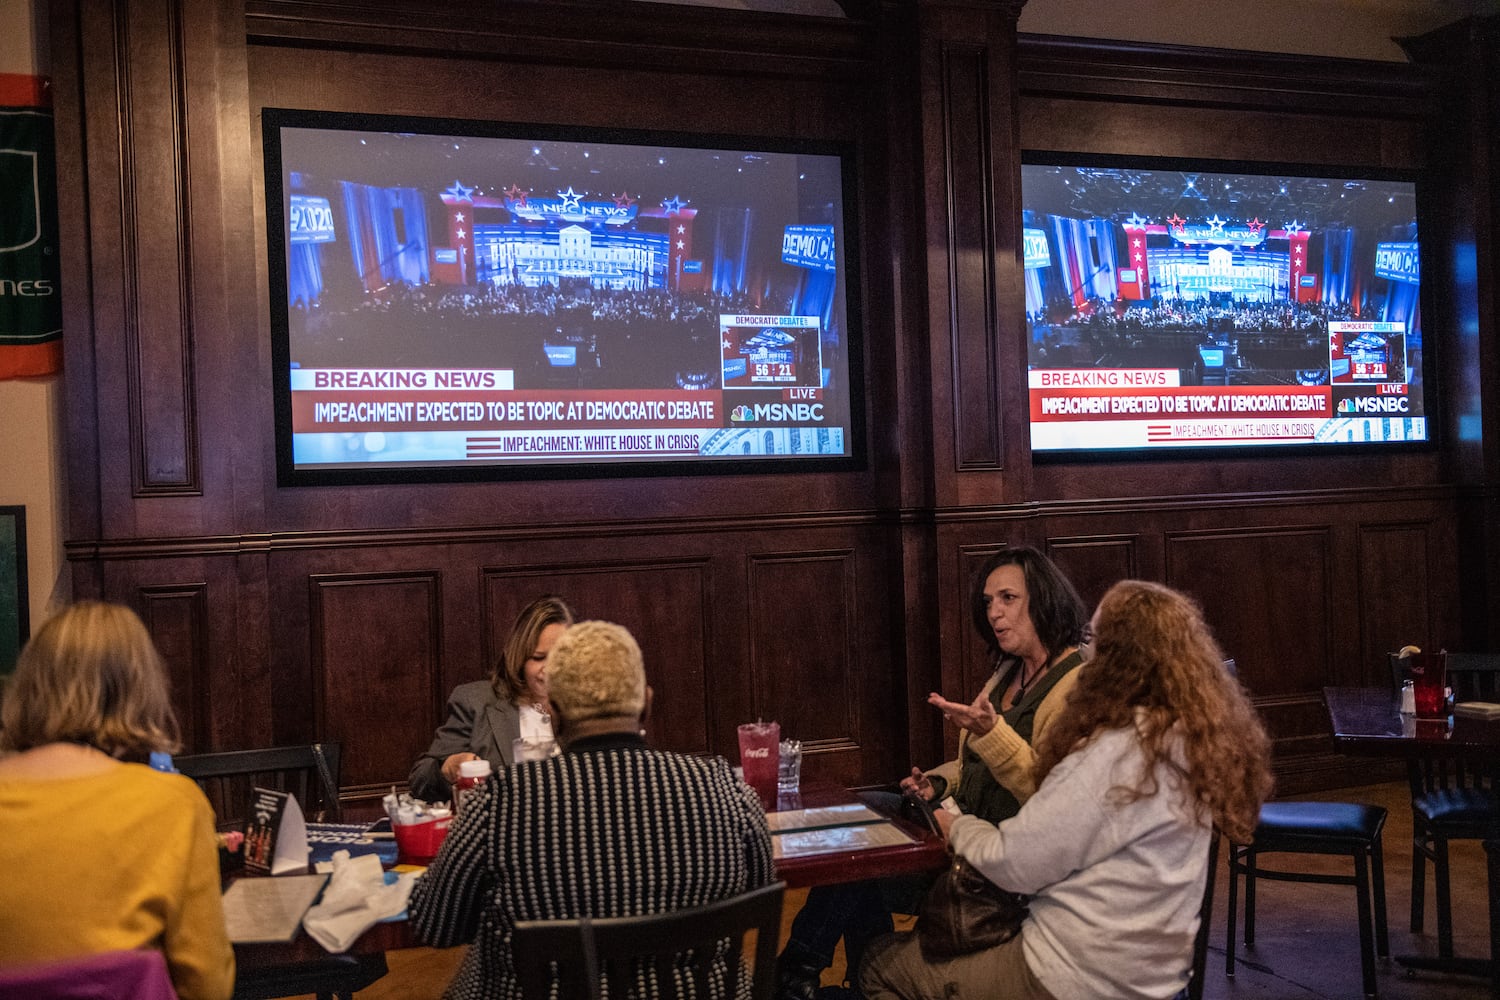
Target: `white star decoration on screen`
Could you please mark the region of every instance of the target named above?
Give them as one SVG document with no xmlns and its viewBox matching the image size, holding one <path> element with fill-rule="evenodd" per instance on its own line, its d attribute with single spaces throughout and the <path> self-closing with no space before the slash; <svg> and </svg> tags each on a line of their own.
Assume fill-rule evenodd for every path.
<svg viewBox="0 0 1500 1000">
<path fill-rule="evenodd" d="M 1148 224 L 1148 219 L 1141 217 L 1138 213 L 1134 213 L 1124 221 L 1131 227 L 1141 228 Z"/>
<path fill-rule="evenodd" d="M 471 199 L 474 187 L 464 187 L 460 181 L 455 180 L 454 184 L 442 193 L 458 200 L 467 200 Z"/>
<path fill-rule="evenodd" d="M 465 222 L 465 215 L 461 212 L 457 212 L 454 216 L 454 221 L 460 223 Z"/>
<path fill-rule="evenodd" d="M 1206 220 L 1210 233 L 1214 235 L 1222 235 L 1224 232 L 1224 221 L 1216 215 Z"/>
<path fill-rule="evenodd" d="M 571 185 L 566 191 L 558 190 L 557 195 L 563 202 L 564 211 L 576 212 L 580 210 L 580 203 L 582 195 L 575 192 Z"/>
</svg>

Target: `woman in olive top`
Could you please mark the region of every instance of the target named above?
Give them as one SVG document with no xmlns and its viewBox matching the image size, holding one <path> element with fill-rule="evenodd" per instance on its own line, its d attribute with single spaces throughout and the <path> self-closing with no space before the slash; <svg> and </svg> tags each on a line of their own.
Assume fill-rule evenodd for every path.
<svg viewBox="0 0 1500 1000">
<path fill-rule="evenodd" d="M 155 771 L 142 763 L 151 752 L 179 749 L 163 663 L 140 619 L 126 607 L 88 601 L 70 607 L 44 624 L 20 655 L 0 717 L 0 872 L 0 966 L 13 967 L 122 950 L 153 948 L 163 951 L 175 990 L 183 1000 L 228 1000 L 234 988 L 235 968 L 221 906 L 218 854 L 212 809 L 199 788 L 187 777 Z"/>
<path fill-rule="evenodd" d="M 997 823 L 1014 815 L 1035 787 L 1029 774 L 1035 758 L 1030 746 L 1066 700 L 1082 657 L 1078 648 L 1085 638 L 1088 615 L 1071 583 L 1045 555 L 1027 546 L 1002 546 L 977 571 L 970 594 L 972 621 L 989 651 L 994 671 L 974 701 L 966 705 L 932 695 L 928 701 L 961 727 L 959 757 L 929 772 L 915 768 L 901 783 L 904 792 L 937 801 L 950 797 L 963 812 Z M 780 956 L 778 1000 L 815 1000 L 822 970 L 831 964 L 838 938 L 843 937 L 851 979 L 866 943 L 892 929 L 891 912 L 912 912 L 930 882 L 930 876 L 814 888 L 792 925 L 789 943 Z"/>
</svg>

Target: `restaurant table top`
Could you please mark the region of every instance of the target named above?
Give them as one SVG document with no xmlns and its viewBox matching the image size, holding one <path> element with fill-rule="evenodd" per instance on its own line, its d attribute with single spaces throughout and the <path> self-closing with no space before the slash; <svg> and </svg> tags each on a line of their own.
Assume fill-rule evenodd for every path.
<svg viewBox="0 0 1500 1000">
<path fill-rule="evenodd" d="M 1342 752 L 1358 755 L 1400 758 L 1427 755 L 1485 756 L 1500 753 L 1500 721 L 1458 716 L 1431 720 L 1400 714 L 1395 694 L 1385 687 L 1326 687 L 1323 691 L 1336 744 Z"/>
<path fill-rule="evenodd" d="M 777 859 L 776 876 L 793 888 L 832 884 L 932 870 L 947 864 L 946 842 L 904 818 L 885 816 L 904 836 L 902 843 L 869 848 L 830 851 L 823 853 Z M 293 964 L 326 958 L 328 953 L 301 930 L 291 942 L 235 944 L 236 960 L 244 967 Z M 423 945 L 405 920 L 377 923 L 354 943 L 348 953 L 366 955 Z M 834 784 L 807 783 L 800 792 L 780 796 L 776 811 L 825 808 L 860 802 L 855 792 Z"/>
</svg>

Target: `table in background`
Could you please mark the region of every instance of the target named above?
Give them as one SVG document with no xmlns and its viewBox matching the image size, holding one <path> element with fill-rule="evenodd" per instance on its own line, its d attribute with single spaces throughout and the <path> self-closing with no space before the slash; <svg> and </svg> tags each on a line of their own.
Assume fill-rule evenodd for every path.
<svg viewBox="0 0 1500 1000">
<path fill-rule="evenodd" d="M 1325 687 L 1324 696 L 1336 744 L 1341 751 L 1353 755 L 1413 760 L 1423 756 L 1465 756 L 1490 759 L 1500 754 L 1500 721 L 1455 717 L 1450 728 L 1448 720 L 1419 720 L 1400 714 L 1394 694 L 1388 688 Z M 1491 978 L 1492 996 L 1500 999 L 1500 814 L 1497 814 L 1494 835 L 1486 840 L 1491 959 L 1397 956 L 1395 961 L 1408 969 L 1454 972 Z"/>
<path fill-rule="evenodd" d="M 776 861 L 776 874 L 791 888 L 836 884 L 939 869 L 947 865 L 947 846 L 945 840 L 902 818 L 882 812 L 883 816 L 912 839 L 911 843 L 841 851 L 783 859 Z M 863 803 L 855 792 L 840 786 L 806 783 L 800 792 L 779 797 L 778 808 L 782 810 L 816 808 Z"/>
</svg>

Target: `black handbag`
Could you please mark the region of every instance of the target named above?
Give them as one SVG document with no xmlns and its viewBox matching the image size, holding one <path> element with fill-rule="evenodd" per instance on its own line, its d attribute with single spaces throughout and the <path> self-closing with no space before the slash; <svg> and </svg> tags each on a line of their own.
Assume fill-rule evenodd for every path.
<svg viewBox="0 0 1500 1000">
<path fill-rule="evenodd" d="M 1027 913 L 1029 897 L 1000 888 L 962 857 L 955 856 L 950 866 L 935 882 L 920 906 L 915 932 L 925 960 L 934 961 L 950 959 L 997 946 L 1016 936 Z"/>
</svg>

